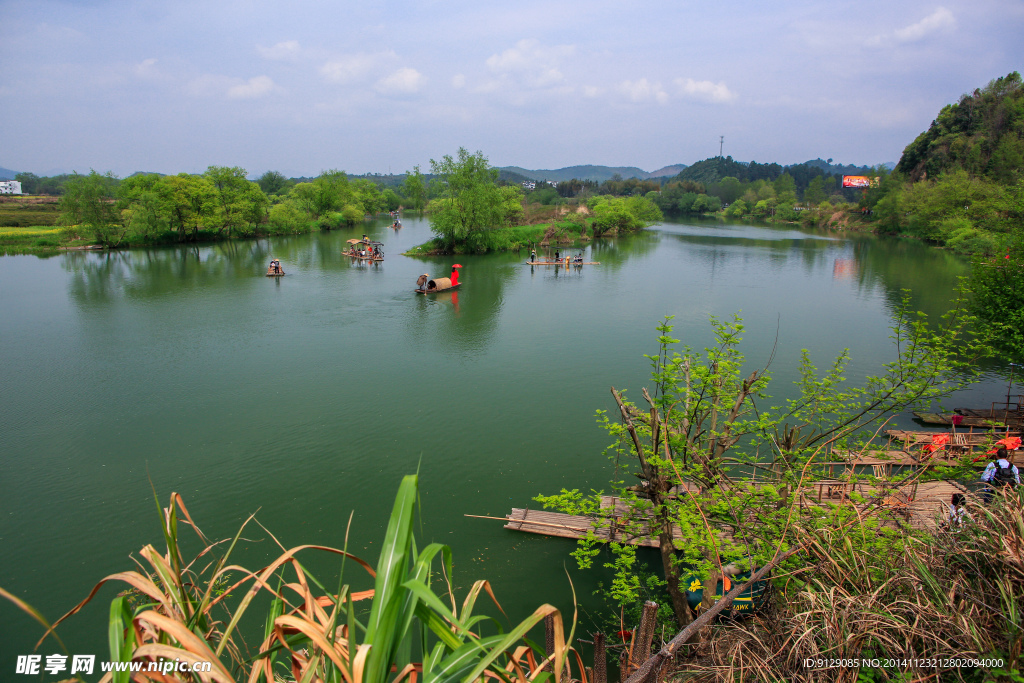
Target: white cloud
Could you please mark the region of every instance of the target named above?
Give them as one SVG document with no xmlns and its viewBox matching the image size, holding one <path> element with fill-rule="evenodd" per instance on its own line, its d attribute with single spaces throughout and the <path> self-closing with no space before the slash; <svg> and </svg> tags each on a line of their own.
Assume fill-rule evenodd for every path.
<svg viewBox="0 0 1024 683">
<path fill-rule="evenodd" d="M 266 47 L 257 45 L 257 49 L 264 58 L 274 60 L 287 60 L 296 58 L 300 51 L 300 45 L 298 41 L 292 40 L 279 42 L 271 47 Z"/>
<path fill-rule="evenodd" d="M 572 55 L 576 49 L 573 45 L 544 46 L 534 39 L 524 39 L 517 42 L 515 46 L 488 58 L 485 63 L 493 72 L 506 76 L 511 76 L 528 86 L 536 88 L 550 87 L 564 81 L 564 76 L 559 67 L 559 62 L 562 58 Z"/>
<path fill-rule="evenodd" d="M 912 42 L 917 41 L 933 33 L 954 27 L 956 22 L 952 12 L 943 7 L 939 7 L 933 13 L 916 23 L 895 31 L 895 38 L 901 42 Z"/>
<path fill-rule="evenodd" d="M 321 76 L 332 82 L 344 84 L 365 78 L 377 71 L 384 65 L 397 59 L 397 55 L 392 51 L 371 54 L 363 53 L 343 56 L 325 63 L 320 69 Z"/>
<path fill-rule="evenodd" d="M 466 83 L 466 78 L 464 74 L 457 74 L 452 78 L 451 83 L 452 87 L 456 89 L 460 89 L 464 87 Z"/>
<path fill-rule="evenodd" d="M 596 86 L 588 86 L 583 86 L 582 91 L 584 96 L 590 98 L 595 98 L 600 96 L 604 93 L 604 89 Z"/>
<path fill-rule="evenodd" d="M 262 97 L 272 92 L 276 87 L 272 80 L 266 76 L 263 75 L 251 78 L 246 82 L 229 87 L 226 94 L 230 99 L 252 99 Z"/>
<path fill-rule="evenodd" d="M 376 90 L 384 94 L 411 94 L 418 91 L 423 81 L 423 77 L 421 73 L 412 68 L 405 67 L 400 69 L 378 81 L 375 86 Z"/>
<path fill-rule="evenodd" d="M 736 98 L 735 94 L 728 89 L 724 82 L 714 83 L 708 80 L 698 81 L 691 78 L 677 78 L 674 82 L 678 87 L 681 94 L 689 98 L 715 103 L 731 102 Z"/>
<path fill-rule="evenodd" d="M 152 76 L 155 72 L 154 66 L 158 61 L 154 58 L 148 58 L 135 66 L 134 71 L 137 76 L 144 77 Z"/>
<path fill-rule="evenodd" d="M 908 43 L 920 41 L 930 35 L 950 30 L 956 26 L 956 20 L 952 12 L 944 7 L 940 6 L 928 16 L 918 22 L 896 30 L 889 34 L 874 36 L 867 41 L 868 46 L 876 46 L 886 42 L 894 41 L 898 43 Z"/>
<path fill-rule="evenodd" d="M 668 102 L 668 95 L 663 88 L 660 82 L 649 82 L 645 77 L 637 81 L 623 81 L 619 86 L 619 91 L 625 95 L 633 102 L 643 102 L 654 100 L 661 104 Z"/>
</svg>

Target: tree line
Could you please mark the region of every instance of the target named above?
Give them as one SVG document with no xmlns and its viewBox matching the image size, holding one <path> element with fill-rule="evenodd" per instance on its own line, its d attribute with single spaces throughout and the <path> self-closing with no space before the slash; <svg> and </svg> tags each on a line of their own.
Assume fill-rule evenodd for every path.
<svg viewBox="0 0 1024 683">
<path fill-rule="evenodd" d="M 136 174 L 122 180 L 110 173 L 75 174 L 62 178 L 58 188 L 62 223 L 98 243 L 111 246 L 153 243 L 195 241 L 259 235 L 292 234 L 354 225 L 368 215 L 397 210 L 401 205 L 424 207 L 429 188 L 417 168 L 398 189 L 384 188 L 365 178 L 350 179 L 344 171 L 329 170 L 312 179 L 289 179 L 275 171 L 268 171 L 255 181 L 248 180 L 245 168 L 212 165 L 202 174 Z"/>
</svg>

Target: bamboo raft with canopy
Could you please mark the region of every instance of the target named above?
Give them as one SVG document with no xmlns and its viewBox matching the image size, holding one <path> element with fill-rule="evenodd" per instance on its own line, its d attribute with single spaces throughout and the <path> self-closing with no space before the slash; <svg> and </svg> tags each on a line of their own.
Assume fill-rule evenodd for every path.
<svg viewBox="0 0 1024 683">
<path fill-rule="evenodd" d="M 280 264 L 279 260 L 273 259 L 268 267 L 266 274 L 267 277 L 280 277 L 286 274 Z"/>
<path fill-rule="evenodd" d="M 343 252 L 343 255 L 354 259 L 372 262 L 382 262 L 384 259 L 383 248 L 383 243 L 378 241 L 359 239 L 348 239 L 349 249 Z"/>
</svg>

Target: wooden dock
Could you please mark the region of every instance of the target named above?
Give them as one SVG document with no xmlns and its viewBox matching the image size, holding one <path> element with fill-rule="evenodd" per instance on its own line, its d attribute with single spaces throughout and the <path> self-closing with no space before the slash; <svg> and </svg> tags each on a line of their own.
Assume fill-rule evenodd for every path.
<svg viewBox="0 0 1024 683">
<path fill-rule="evenodd" d="M 806 485 L 801 495 L 800 505 L 853 504 L 848 495 L 854 490 L 866 499 L 878 498 L 880 502 L 856 505 L 863 512 L 869 512 L 871 508 L 882 508 L 877 514 L 892 523 L 906 523 L 915 528 L 934 529 L 938 520 L 947 513 L 953 493 L 968 493 L 962 485 L 949 481 L 935 481 L 922 483 L 886 493 L 882 487 L 867 483 L 850 483 L 837 480 L 826 480 Z M 575 540 L 583 538 L 591 531 L 598 540 L 655 548 L 660 546 L 658 539 L 650 536 L 648 523 L 641 521 L 638 528 L 635 520 L 629 525 L 623 523 L 627 511 L 624 503 L 615 496 L 601 496 L 602 518 L 567 514 L 526 508 L 513 508 L 504 527 L 511 530 Z M 680 538 L 681 534 L 677 526 L 673 536 Z"/>
</svg>

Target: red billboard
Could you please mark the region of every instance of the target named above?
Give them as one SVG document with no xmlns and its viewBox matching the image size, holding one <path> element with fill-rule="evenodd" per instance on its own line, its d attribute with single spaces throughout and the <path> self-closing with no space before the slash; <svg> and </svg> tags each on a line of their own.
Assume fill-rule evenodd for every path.
<svg viewBox="0 0 1024 683">
<path fill-rule="evenodd" d="M 843 176 L 842 186 L 845 188 L 865 188 L 870 186 L 871 182 L 868 177 L 862 176 Z"/>
</svg>

